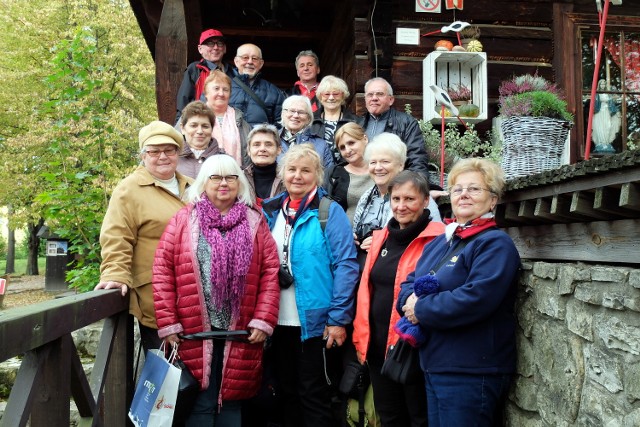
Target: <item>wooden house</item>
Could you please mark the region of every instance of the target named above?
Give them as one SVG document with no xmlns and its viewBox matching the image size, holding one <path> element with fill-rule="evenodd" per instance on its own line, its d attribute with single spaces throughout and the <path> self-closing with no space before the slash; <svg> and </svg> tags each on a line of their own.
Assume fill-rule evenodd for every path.
<svg viewBox="0 0 640 427">
<path fill-rule="evenodd" d="M 202 29 L 219 28 L 228 39 L 226 60 L 232 62 L 235 50 L 240 44 L 251 42 L 261 46 L 265 60 L 263 75 L 283 89 L 291 87 L 296 78 L 293 62 L 299 50 L 312 49 L 320 56 L 322 75 L 332 74 L 343 77 L 348 83 L 352 92 L 351 108 L 360 114 L 364 109 L 363 85 L 371 77 L 377 75 L 387 78 L 393 85 L 397 108 L 409 103 L 416 117 L 422 116 L 423 80 L 423 59 L 434 50 L 435 41 L 443 38 L 455 41 L 453 33 L 422 37 L 419 46 L 396 44 L 397 28 L 418 28 L 421 34 L 436 30 L 456 20 L 465 21 L 479 27 L 487 59 L 488 118 L 496 116 L 499 82 L 511 76 L 526 73 L 537 73 L 558 83 L 565 91 L 571 112 L 575 113 L 576 123 L 571 134 L 571 162 L 583 158 L 589 95 L 593 73 L 594 49 L 598 34 L 597 2 L 593 0 L 537 0 L 523 1 L 501 0 L 465 0 L 462 10 L 446 9 L 447 0 L 335 0 L 313 1 L 222 0 L 213 2 L 194 0 L 129 0 L 157 66 L 157 101 L 160 119 L 173 120 L 176 91 L 187 63 L 198 59 L 197 42 Z M 617 152 L 627 149 L 627 141 L 640 142 L 640 104 L 634 94 L 640 92 L 640 72 L 630 72 L 635 67 L 640 68 L 624 50 L 637 52 L 640 41 L 636 32 L 640 25 L 640 7 L 632 0 L 624 0 L 620 5 L 612 4 L 609 9 L 604 67 L 610 82 L 609 90 L 619 96 L 622 121 L 621 129 L 613 144 Z M 441 4 L 441 13 L 417 13 L 419 3 Z M 490 129 L 490 121 L 479 124 L 479 129 Z"/>
<path fill-rule="evenodd" d="M 513 239 L 525 263 L 518 307 L 518 373 L 507 409 L 506 424 L 516 426 L 640 425 L 640 152 L 626 150 L 640 144 L 640 3 L 636 0 L 614 0 L 609 7 L 599 78 L 605 82 L 599 91 L 616 100 L 613 109 L 620 121 L 612 143 L 615 154 L 583 162 L 589 104 L 599 32 L 598 6 L 606 0 L 314 0 L 129 0 L 156 63 L 158 112 L 161 119 L 171 123 L 175 112 L 175 95 L 187 63 L 198 59 L 197 44 L 199 33 L 206 28 L 220 29 L 227 38 L 227 60 L 231 61 L 237 47 L 249 41 L 263 48 L 264 77 L 284 89 L 291 87 L 296 79 L 294 60 L 300 50 L 312 49 L 320 56 L 322 75 L 334 74 L 345 79 L 350 87 L 349 107 L 359 114 L 364 113 L 364 82 L 376 75 L 387 78 L 394 89 L 396 109 L 410 103 L 414 116 L 423 116 L 423 61 L 441 37 L 455 42 L 455 36 L 445 33 L 420 38 L 419 45 L 396 44 L 397 28 L 417 28 L 422 35 L 458 20 L 479 26 L 486 59 L 487 120 L 477 124 L 479 130 L 488 130 L 497 112 L 499 82 L 516 75 L 534 72 L 557 83 L 564 91 L 575 122 L 570 135 L 569 163 L 558 169 L 509 181 L 506 194 L 497 209 L 497 219 Z M 416 12 L 421 7 L 441 6 L 441 13 Z M 446 3 L 464 3 L 463 10 L 446 10 Z"/>
</svg>

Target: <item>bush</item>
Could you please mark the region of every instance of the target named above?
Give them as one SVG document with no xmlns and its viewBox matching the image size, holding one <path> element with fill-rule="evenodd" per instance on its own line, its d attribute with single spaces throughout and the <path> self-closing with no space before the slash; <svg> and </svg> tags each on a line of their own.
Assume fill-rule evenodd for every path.
<svg viewBox="0 0 640 427">
<path fill-rule="evenodd" d="M 6 260 L 8 245 L 6 240 L 4 236 L 0 236 L 0 260 Z"/>
</svg>

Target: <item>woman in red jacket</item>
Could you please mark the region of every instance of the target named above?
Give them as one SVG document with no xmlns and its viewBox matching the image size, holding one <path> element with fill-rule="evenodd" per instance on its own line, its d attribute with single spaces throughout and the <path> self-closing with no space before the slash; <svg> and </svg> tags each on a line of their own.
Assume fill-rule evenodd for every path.
<svg viewBox="0 0 640 427">
<path fill-rule="evenodd" d="M 368 253 L 357 297 L 357 309 L 354 324 L 353 340 L 360 362 L 368 365 L 374 397 L 375 408 L 384 427 L 415 427 L 427 425 L 426 397 L 423 376 L 418 376 L 415 383 L 404 385 L 388 379 L 380 373 L 389 346 L 395 344 L 398 338 L 394 327 L 400 316 L 394 308 L 400 289 L 400 285 L 412 271 L 426 244 L 444 232 L 444 224 L 430 221 L 430 212 L 426 207 L 429 202 L 429 184 L 422 175 L 411 171 L 402 171 L 389 182 L 390 204 L 393 216 L 384 229 L 374 231 L 371 247 Z"/>
<path fill-rule="evenodd" d="M 256 394 L 261 381 L 263 341 L 272 333 L 277 321 L 280 291 L 277 278 L 279 263 L 276 245 L 261 214 L 253 209 L 248 183 L 237 162 L 230 155 L 214 155 L 206 160 L 187 196 L 189 204 L 171 219 L 158 245 L 153 270 L 154 299 L 159 336 L 169 344 L 180 342 L 179 355 L 191 372 L 201 382 L 201 389 L 186 425 L 193 426 L 218 425 L 241 426 L 241 401 Z M 248 342 L 222 341 L 180 341 L 178 335 L 216 330 L 249 330 Z"/>
</svg>

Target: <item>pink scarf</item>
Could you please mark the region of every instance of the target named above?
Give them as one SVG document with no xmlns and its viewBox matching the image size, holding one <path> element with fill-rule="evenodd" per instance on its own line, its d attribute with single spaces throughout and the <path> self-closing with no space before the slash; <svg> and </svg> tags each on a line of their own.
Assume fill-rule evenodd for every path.
<svg viewBox="0 0 640 427">
<path fill-rule="evenodd" d="M 217 141 L 219 146 L 223 151 L 223 152 L 232 156 L 237 161 L 239 165 L 242 165 L 241 152 L 241 144 L 239 131 L 236 122 L 235 108 L 228 106 L 222 121 L 222 126 L 219 122 L 217 117 L 213 129 L 213 136 Z"/>
<path fill-rule="evenodd" d="M 247 206 L 237 201 L 226 215 L 222 216 L 218 210 L 203 193 L 200 200 L 195 203 L 195 207 L 201 233 L 209 244 L 211 249 L 211 296 L 214 307 L 219 308 L 224 306 L 227 300 L 230 304 L 234 316 L 238 315 L 246 281 L 246 277 L 252 256 L 253 248 L 251 233 L 247 217 Z"/>
</svg>

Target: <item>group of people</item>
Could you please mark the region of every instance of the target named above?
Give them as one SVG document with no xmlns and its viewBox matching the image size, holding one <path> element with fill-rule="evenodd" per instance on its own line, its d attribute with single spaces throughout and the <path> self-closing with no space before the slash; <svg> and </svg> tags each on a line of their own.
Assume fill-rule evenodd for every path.
<svg viewBox="0 0 640 427">
<path fill-rule="evenodd" d="M 227 47 L 220 30 L 204 30 L 198 47 L 203 59 L 188 66 L 178 100 L 180 108 L 176 127 L 156 120 L 139 130 L 140 166 L 115 187 L 101 230 L 102 261 L 99 289 L 120 289 L 123 295 L 130 293 L 130 311 L 138 320 L 143 349 L 159 348 L 162 342 L 178 346 L 179 356 L 202 386 L 185 425 L 251 426 L 246 410 L 261 387 L 266 347 L 279 403 L 257 419 L 283 426 L 338 426 L 345 422 L 334 417 L 335 389 L 332 361 L 348 346 L 354 346 L 359 362 L 369 370 L 376 410 L 383 426 L 491 425 L 497 423 L 515 367 L 515 293 L 520 258 L 508 235 L 498 230 L 492 214 L 504 187 L 504 173 L 492 162 L 480 159 L 459 160 L 450 172 L 446 191 L 435 192 L 429 188 L 426 150 L 415 118 L 392 108 L 394 101 L 391 85 L 379 77 L 365 84 L 366 115 L 358 119 L 344 107 L 350 94 L 344 80 L 330 75 L 318 82 L 319 60 L 312 51 L 302 51 L 296 59 L 297 81 L 289 97 L 258 76 L 264 60 L 257 45 L 241 45 L 235 58 L 235 69 L 221 61 Z M 402 320 L 418 329 L 421 374 L 408 384 L 398 384 L 380 373 L 387 353 L 400 337 L 397 325 Z M 247 330 L 246 340 L 184 340 L 180 336 L 198 332 Z M 450 197 L 453 217 L 442 222 L 434 197 L 446 193 Z M 435 291 L 422 293 L 424 280 L 436 282 Z"/>
</svg>

